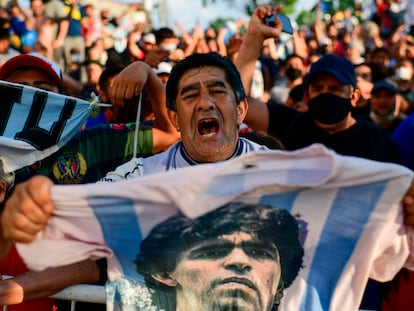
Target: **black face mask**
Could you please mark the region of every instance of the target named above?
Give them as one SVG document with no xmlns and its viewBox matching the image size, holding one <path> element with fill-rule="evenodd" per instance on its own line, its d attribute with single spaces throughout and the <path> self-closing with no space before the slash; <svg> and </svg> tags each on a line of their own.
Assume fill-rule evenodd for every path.
<svg viewBox="0 0 414 311">
<path fill-rule="evenodd" d="M 290 67 L 286 70 L 286 76 L 289 80 L 293 81 L 302 76 L 302 71 L 299 69 L 294 68 Z"/>
<path fill-rule="evenodd" d="M 344 119 L 348 114 L 351 110 L 351 103 L 349 98 L 345 98 L 328 93 L 323 93 L 312 99 L 308 103 L 308 109 L 313 118 L 321 123 L 330 125 L 333 124 L 338 123 Z"/>
</svg>

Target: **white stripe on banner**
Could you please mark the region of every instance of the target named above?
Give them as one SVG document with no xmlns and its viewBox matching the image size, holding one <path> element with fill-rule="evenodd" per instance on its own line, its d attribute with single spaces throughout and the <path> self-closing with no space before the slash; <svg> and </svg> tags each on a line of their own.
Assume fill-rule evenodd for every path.
<svg viewBox="0 0 414 311">
<path fill-rule="evenodd" d="M 294 215 L 299 215 L 300 219 L 313 219 L 312 226 L 302 225 L 305 226 L 304 231 L 308 230 L 305 241 L 305 247 L 310 250 L 312 250 L 305 253 L 303 265 L 304 268 L 300 271 L 300 275 L 285 294 L 282 304 L 285 310 L 300 310 L 300 305 L 301 299 L 297 299 L 297 297 L 304 297 L 306 288 L 306 282 L 303 281 L 308 278 L 309 268 L 314 258 L 314 254 L 313 250 L 316 249 L 322 231 L 330 210 L 332 203 L 335 198 L 337 190 L 330 189 L 323 192 L 310 190 L 299 192 L 291 206 L 291 213 Z M 289 298 L 291 293 L 294 293 L 294 299 Z M 305 206 L 309 206 L 312 208 L 302 208 Z"/>
<path fill-rule="evenodd" d="M 408 240 L 402 218 L 401 199 L 412 180 L 413 172 L 401 166 L 337 155 L 320 146 L 313 147 L 291 153 L 275 151 L 249 153 L 221 163 L 200 165 L 147 176 L 134 180 L 116 183 L 75 186 L 53 186 L 52 194 L 57 206 L 55 213 L 44 232 L 30 245 L 17 245 L 19 252 L 31 269 L 38 270 L 50 266 L 66 264 L 88 258 L 108 257 L 110 281 L 123 275 L 141 280 L 135 271 L 134 261 L 141 240 L 146 237 L 150 229 L 179 210 L 190 217 L 198 217 L 231 201 L 259 202 L 286 209 L 299 217 L 300 231 L 305 253 L 304 265 L 294 283 L 286 290 L 280 310 L 357 310 L 367 281 L 369 277 L 381 281 L 390 280 L 404 264 L 409 254 Z"/>
<path fill-rule="evenodd" d="M 50 155 L 68 142 L 74 135 L 78 133 L 92 110 L 92 105 L 83 100 L 23 85 L 0 81 L 0 96 L 2 100 L 2 113 L 0 117 L 0 144 L 1 148 L 0 161 L 3 165 L 3 170 L 8 173 L 25 166 L 30 165 Z"/>
</svg>

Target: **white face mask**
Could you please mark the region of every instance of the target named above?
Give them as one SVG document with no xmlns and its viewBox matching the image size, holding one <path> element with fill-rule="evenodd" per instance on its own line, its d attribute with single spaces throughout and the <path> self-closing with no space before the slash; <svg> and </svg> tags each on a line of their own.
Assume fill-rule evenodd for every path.
<svg viewBox="0 0 414 311">
<path fill-rule="evenodd" d="M 411 68 L 405 67 L 404 66 L 396 69 L 395 74 L 395 78 L 399 80 L 407 80 L 405 81 L 411 80 L 412 76 L 412 72 Z"/>
<path fill-rule="evenodd" d="M 167 44 L 161 44 L 160 47 L 161 48 L 168 51 L 170 54 L 175 53 L 173 52 L 177 49 L 177 45 L 173 43 L 169 43 Z"/>
<path fill-rule="evenodd" d="M 373 121 L 374 119 L 374 122 L 381 125 L 384 124 L 384 125 L 392 123 L 399 115 L 399 110 L 397 106 L 396 106 L 394 110 L 394 111 L 389 112 L 387 115 L 381 115 L 376 112 L 373 110 L 370 111 L 370 116 Z"/>
</svg>

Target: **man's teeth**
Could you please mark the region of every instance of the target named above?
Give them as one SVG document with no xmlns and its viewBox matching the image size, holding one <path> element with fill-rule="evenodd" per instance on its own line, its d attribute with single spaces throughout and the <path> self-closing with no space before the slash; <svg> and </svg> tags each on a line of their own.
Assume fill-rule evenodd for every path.
<svg viewBox="0 0 414 311">
<path fill-rule="evenodd" d="M 205 134 L 201 135 L 204 137 L 211 137 L 217 134 L 215 133 L 217 132 L 213 132 Z"/>
</svg>

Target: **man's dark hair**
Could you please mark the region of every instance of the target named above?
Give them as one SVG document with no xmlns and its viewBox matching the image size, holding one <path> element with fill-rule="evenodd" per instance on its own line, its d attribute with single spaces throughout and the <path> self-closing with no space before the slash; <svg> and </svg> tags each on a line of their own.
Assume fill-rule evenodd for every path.
<svg viewBox="0 0 414 311">
<path fill-rule="evenodd" d="M 222 56 L 215 52 L 210 53 L 195 53 L 178 62 L 173 68 L 166 86 L 167 102 L 167 107 L 175 111 L 177 110 L 176 103 L 176 99 L 178 91 L 178 84 L 183 75 L 188 71 L 195 68 L 200 68 L 208 66 L 222 68 L 225 72 L 226 81 L 231 85 L 235 93 L 237 104 L 246 97 L 240 75 L 237 69 L 230 59 Z"/>
<path fill-rule="evenodd" d="M 110 79 L 120 73 L 124 68 L 123 66 L 109 66 L 103 70 L 99 78 L 99 80 L 98 84 L 100 88 L 104 90 L 108 90 L 110 85 Z"/>
<path fill-rule="evenodd" d="M 277 310 L 284 289 L 291 285 L 302 265 L 304 252 L 299 239 L 299 229 L 298 222 L 288 211 L 265 205 L 241 203 L 228 203 L 222 207 L 195 219 L 190 219 L 179 213 L 156 226 L 142 242 L 140 246 L 140 251 L 135 261 L 138 272 L 143 275 L 148 286 L 153 289 L 156 295 L 154 300 L 158 305 L 163 303 L 157 294 L 161 293 L 169 297 L 166 300 L 168 304 L 167 310 L 176 310 L 171 304 L 175 305 L 175 289 L 155 281 L 152 275 L 167 275 L 173 271 L 180 260 L 182 253 L 204 241 L 217 238 L 220 236 L 237 232 L 244 232 L 254 236 L 259 240 L 274 244 L 278 250 L 281 269 L 281 276 L 275 298 L 275 304 L 273 310 Z"/>
<path fill-rule="evenodd" d="M 7 18 L 0 18 L 0 40 L 10 39 L 10 29 L 9 31 L 10 24 L 10 20 Z"/>
<path fill-rule="evenodd" d="M 376 47 L 376 48 L 372 50 L 371 54 L 371 58 L 372 58 L 378 55 L 378 54 L 382 54 L 386 56 L 387 59 L 391 59 L 392 57 L 392 53 L 388 48 L 384 47 Z"/>
<path fill-rule="evenodd" d="M 265 146 L 269 148 L 269 149 L 278 150 L 286 150 L 282 142 L 276 137 L 271 135 L 266 132 L 260 131 L 256 131 L 252 130 L 252 131 L 243 132 L 238 135 L 241 137 L 243 137 L 248 139 L 249 140 Z"/>
<path fill-rule="evenodd" d="M 295 54 L 290 54 L 282 61 L 282 65 L 285 66 L 286 66 L 288 62 L 292 59 L 297 58 L 301 60 L 303 65 L 305 65 L 305 61 L 304 61 L 303 57 L 300 56 L 300 55 L 293 53 Z"/>
<path fill-rule="evenodd" d="M 156 39 L 156 43 L 159 44 L 164 40 L 167 39 L 173 38 L 177 38 L 176 34 L 174 32 L 171 28 L 167 27 L 162 27 L 160 28 L 155 30 L 154 33 Z"/>
</svg>

